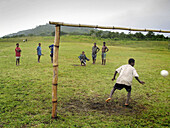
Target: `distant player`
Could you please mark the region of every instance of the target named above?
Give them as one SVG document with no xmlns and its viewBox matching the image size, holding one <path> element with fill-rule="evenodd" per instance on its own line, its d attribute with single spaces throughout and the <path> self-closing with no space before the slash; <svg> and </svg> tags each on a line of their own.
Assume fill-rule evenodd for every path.
<svg viewBox="0 0 170 128">
<path fill-rule="evenodd" d="M 38 62 L 39 63 L 40 63 L 40 59 L 41 55 L 43 55 L 41 52 L 41 43 L 39 43 L 39 46 L 37 48 Z"/>
<path fill-rule="evenodd" d="M 16 65 L 19 65 L 20 62 L 21 50 L 19 47 L 19 43 L 16 44 L 17 47 L 15 48 L 16 56 Z"/>
<path fill-rule="evenodd" d="M 133 77 L 135 77 L 138 82 L 142 84 L 145 84 L 145 82 L 139 80 L 138 76 L 139 78 L 139 76 L 136 71 L 134 67 L 135 63 L 135 60 L 132 58 L 131 57 L 128 61 L 129 64 L 123 65 L 117 69 L 116 70 L 113 78 L 112 81 L 114 81 L 117 73 L 119 73 L 119 77 L 117 78 L 116 83 L 113 88 L 110 94 L 110 96 L 106 101 L 107 103 L 110 99 L 111 101 L 111 98 L 113 94 L 116 89 L 120 90 L 124 88 L 125 88 L 128 93 L 127 95 L 127 99 L 125 103 L 125 106 L 128 106 L 131 93 L 131 88 Z"/>
<path fill-rule="evenodd" d="M 93 63 L 94 65 L 96 60 L 97 54 L 97 52 L 101 51 L 100 50 L 96 45 L 96 43 L 94 43 L 94 46 L 92 48 L 92 55 Z"/>
<path fill-rule="evenodd" d="M 110 51 L 109 50 L 105 44 L 105 42 L 103 42 L 102 53 L 102 65 L 105 65 L 106 63 L 106 52 Z"/>
<path fill-rule="evenodd" d="M 54 44 L 53 44 L 49 46 L 49 48 L 51 51 L 50 58 L 51 56 L 51 63 L 53 63 L 53 52 Z"/>
<path fill-rule="evenodd" d="M 89 60 L 86 56 L 84 51 L 82 51 L 82 53 L 78 58 L 80 59 L 81 65 L 82 66 L 86 66 L 86 60 L 89 61 Z"/>
</svg>

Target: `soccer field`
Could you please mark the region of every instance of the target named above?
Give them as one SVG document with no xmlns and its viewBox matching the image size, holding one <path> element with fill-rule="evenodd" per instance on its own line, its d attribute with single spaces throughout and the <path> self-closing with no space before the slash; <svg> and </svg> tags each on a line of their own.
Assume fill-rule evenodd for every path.
<svg viewBox="0 0 170 128">
<path fill-rule="evenodd" d="M 51 120 L 52 102 L 52 90 L 53 68 L 50 58 L 50 51 L 48 47 L 50 45 L 54 42 L 54 37 L 28 37 L 28 42 L 23 43 L 21 38 L 0 39 L 0 93 L 0 127 L 102 127 L 156 127 L 169 127 L 170 115 L 169 103 L 170 85 L 170 75 L 166 77 L 160 75 L 160 70 L 166 70 L 170 72 L 170 50 L 168 50 L 168 41 L 157 41 L 153 42 L 145 41 L 115 41 L 104 39 L 105 40 L 83 36 L 66 36 L 61 37 L 59 52 L 59 64 L 58 87 L 58 120 Z M 122 65 L 127 64 L 128 58 L 134 58 L 136 61 L 135 68 L 139 75 L 140 80 L 144 81 L 146 85 L 140 85 L 134 78 L 132 86 L 132 95 L 129 103 L 129 107 L 124 107 L 127 93 L 125 89 L 120 91 L 116 90 L 110 102 L 106 103 L 105 101 L 108 97 L 115 83 L 111 80 L 116 69 Z M 92 64 L 91 52 L 94 41 L 100 49 L 101 49 L 103 40 L 109 48 L 109 51 L 106 56 L 107 60 L 105 66 L 101 64 L 101 50 L 97 55 L 96 65 Z M 15 51 L 16 43 L 20 43 L 21 53 L 21 61 L 20 66 L 15 66 Z M 80 65 L 78 57 L 84 50 L 86 55 L 91 60 L 87 62 L 86 67 Z M 36 48 L 40 42 L 44 56 L 41 57 L 40 63 L 37 62 Z"/>
</svg>

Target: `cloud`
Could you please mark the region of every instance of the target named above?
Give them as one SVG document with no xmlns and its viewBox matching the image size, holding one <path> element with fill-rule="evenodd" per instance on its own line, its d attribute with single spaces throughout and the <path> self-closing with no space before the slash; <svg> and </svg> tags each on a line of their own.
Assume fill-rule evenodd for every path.
<svg viewBox="0 0 170 128">
<path fill-rule="evenodd" d="M 0 26 L 0 36 L 18 31 L 35 27 L 37 25 L 48 23 L 48 21 L 58 21 L 70 23 L 92 24 L 96 25 L 111 26 L 139 28 L 144 28 L 163 29 L 170 30 L 170 15 L 169 17 L 170 11 L 170 0 L 144 0 L 146 1 L 138 0 L 102 0 L 104 1 L 96 0 L 47 0 L 2 0 L 0 3 L 0 13 L 1 17 Z"/>
</svg>

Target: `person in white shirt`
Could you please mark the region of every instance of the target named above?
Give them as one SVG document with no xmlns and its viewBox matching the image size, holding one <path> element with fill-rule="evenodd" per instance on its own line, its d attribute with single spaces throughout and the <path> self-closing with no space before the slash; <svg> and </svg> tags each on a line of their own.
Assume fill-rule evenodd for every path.
<svg viewBox="0 0 170 128">
<path fill-rule="evenodd" d="M 135 77 L 138 82 L 142 84 L 145 84 L 145 82 L 139 80 L 138 76 L 139 78 L 139 76 L 136 71 L 134 67 L 135 63 L 135 60 L 132 58 L 131 58 L 128 60 L 128 64 L 124 65 L 123 65 L 117 69 L 116 70 L 113 78 L 112 81 L 114 81 L 117 73 L 119 73 L 119 75 L 116 81 L 116 83 L 113 88 L 110 94 L 110 97 L 105 101 L 108 102 L 110 101 L 113 94 L 116 89 L 120 90 L 124 88 L 125 88 L 128 93 L 127 95 L 127 99 L 125 103 L 125 106 L 128 106 L 131 93 L 131 88 L 133 77 Z"/>
</svg>

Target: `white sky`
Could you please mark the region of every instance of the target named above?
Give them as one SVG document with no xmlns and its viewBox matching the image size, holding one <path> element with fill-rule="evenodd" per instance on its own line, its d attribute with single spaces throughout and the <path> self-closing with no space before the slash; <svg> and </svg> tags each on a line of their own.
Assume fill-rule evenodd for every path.
<svg viewBox="0 0 170 128">
<path fill-rule="evenodd" d="M 17 32 L 23 30 L 34 28 L 39 25 L 42 25 L 47 23 L 50 21 L 73 23 L 88 24 L 93 25 L 114 26 L 119 27 L 142 28 L 153 29 L 170 30 L 170 0 L 0 0 L 0 37 L 8 34 Z M 170 35 L 170 33 L 167 34 Z"/>
</svg>

